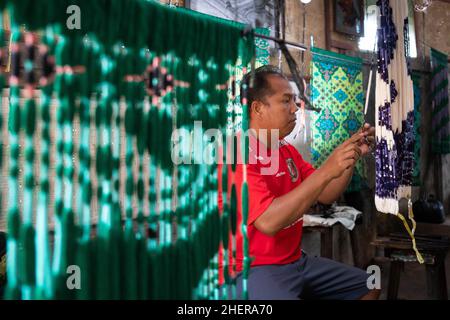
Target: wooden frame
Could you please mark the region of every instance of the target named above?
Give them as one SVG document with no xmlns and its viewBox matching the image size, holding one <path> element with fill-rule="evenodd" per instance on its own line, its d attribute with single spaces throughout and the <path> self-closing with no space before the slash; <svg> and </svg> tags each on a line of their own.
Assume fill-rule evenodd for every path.
<svg viewBox="0 0 450 320">
<path fill-rule="evenodd" d="M 333 0 L 334 30 L 340 33 L 358 37 L 364 36 L 364 0 Z"/>
</svg>

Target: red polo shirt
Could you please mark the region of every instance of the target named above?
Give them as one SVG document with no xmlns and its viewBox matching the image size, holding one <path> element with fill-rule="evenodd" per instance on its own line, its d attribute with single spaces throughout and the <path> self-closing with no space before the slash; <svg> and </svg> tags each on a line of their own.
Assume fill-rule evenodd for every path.
<svg viewBox="0 0 450 320">
<path fill-rule="evenodd" d="M 295 261 L 300 258 L 303 220 L 301 219 L 282 230 L 272 237 L 265 235 L 254 227 L 253 223 L 270 205 L 274 199 L 288 193 L 314 172 L 314 168 L 306 162 L 295 148 L 284 140 L 279 141 L 278 155 L 265 147 L 262 143 L 258 143 L 255 138 L 250 138 L 249 164 L 247 164 L 247 180 L 249 192 L 249 210 L 247 234 L 248 234 L 250 258 L 253 258 L 251 266 L 274 264 L 287 264 Z M 242 220 L 241 210 L 242 206 L 241 193 L 243 176 L 242 165 L 236 165 L 236 172 L 229 175 L 233 176 L 237 193 L 237 222 L 239 227 Z M 238 228 L 236 238 L 236 272 L 242 271 L 243 251 L 243 238 L 240 228 Z M 229 249 L 230 254 L 232 247 L 232 240 L 230 234 Z M 229 172 L 232 166 L 228 166 Z M 229 263 L 233 264 L 231 258 Z"/>
</svg>

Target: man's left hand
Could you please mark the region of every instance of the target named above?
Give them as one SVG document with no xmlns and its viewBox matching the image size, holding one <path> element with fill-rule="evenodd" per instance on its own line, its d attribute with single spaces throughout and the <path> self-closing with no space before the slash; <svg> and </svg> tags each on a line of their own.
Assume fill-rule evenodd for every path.
<svg viewBox="0 0 450 320">
<path fill-rule="evenodd" d="M 358 146 L 359 145 L 361 152 L 361 156 L 364 156 L 371 152 L 374 146 L 375 142 L 375 128 L 370 125 L 371 124 L 365 123 L 363 127 L 359 130 L 365 135 L 360 139 Z"/>
</svg>

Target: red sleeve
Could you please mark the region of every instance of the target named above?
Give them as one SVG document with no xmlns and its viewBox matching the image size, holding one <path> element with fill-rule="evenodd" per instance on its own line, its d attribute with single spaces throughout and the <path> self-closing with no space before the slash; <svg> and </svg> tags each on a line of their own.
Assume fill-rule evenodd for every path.
<svg viewBox="0 0 450 320">
<path fill-rule="evenodd" d="M 300 172 L 301 180 L 303 181 L 307 179 L 315 170 L 313 166 L 302 158 L 301 154 L 294 148 L 296 147 L 291 147 L 293 148 L 296 155 L 297 155 L 298 167 L 300 168 Z"/>
<path fill-rule="evenodd" d="M 270 205 L 275 198 L 275 195 L 271 192 L 269 188 L 266 180 L 264 176 L 260 174 L 259 169 L 254 165 L 247 165 L 247 179 L 249 194 L 249 210 L 248 225 L 252 224 Z"/>
</svg>

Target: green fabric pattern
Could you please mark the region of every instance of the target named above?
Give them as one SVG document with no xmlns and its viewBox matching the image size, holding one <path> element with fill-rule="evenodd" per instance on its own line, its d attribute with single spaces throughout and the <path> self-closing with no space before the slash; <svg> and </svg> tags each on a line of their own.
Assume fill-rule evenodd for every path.
<svg viewBox="0 0 450 320">
<path fill-rule="evenodd" d="M 217 198 L 217 165 L 202 161 L 203 151 L 197 152 L 199 146 L 212 144 L 204 131 L 218 127 L 223 133 L 230 126 L 227 107 L 236 98 L 229 95 L 239 84 L 230 80 L 238 74 L 238 65 L 249 65 L 255 51 L 253 33 L 243 36 L 244 25 L 146 0 L 32 0 L 16 1 L 3 1 L 11 17 L 13 59 L 10 85 L 8 125 L 9 163 L 7 218 L 8 222 L 6 299 L 219 299 L 217 254 L 225 221 L 219 217 Z M 180 156 L 189 162 L 173 162 L 173 132 L 178 128 L 194 133 L 196 121 L 202 121 L 202 127 L 192 140 L 180 140 Z M 67 28 L 65 10 L 71 5 L 79 6 L 82 17 L 80 30 Z M 38 32 L 31 49 L 26 43 L 28 34 L 25 30 Z M 80 290 L 71 290 L 68 285 L 78 283 L 69 274 L 80 275 Z M 242 128 L 248 126 L 248 119 L 242 117 Z M 34 140 L 41 142 L 39 150 L 34 149 Z M 246 220 L 240 227 L 246 237 Z M 18 68 L 22 60 L 26 71 Z M 23 206 L 18 205 L 23 192 Z M 25 183 L 21 190 L 21 176 Z"/>
<path fill-rule="evenodd" d="M 312 103 L 322 111 L 313 114 L 311 128 L 313 137 L 311 148 L 313 167 L 320 167 L 335 148 L 359 130 L 363 124 L 364 118 L 363 111 L 364 101 L 362 75 L 362 59 L 351 57 L 313 47 L 311 91 Z M 359 191 L 365 183 L 364 161 L 359 161 L 351 181 L 347 189 L 348 192 Z"/>
<path fill-rule="evenodd" d="M 431 88 L 432 110 L 432 126 L 433 130 L 432 137 L 432 151 L 436 154 L 446 154 L 450 153 L 450 121 L 449 98 L 448 61 L 448 55 L 431 48 L 431 61 L 432 75 Z"/>
</svg>

